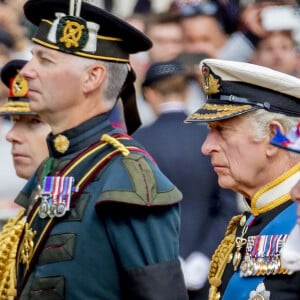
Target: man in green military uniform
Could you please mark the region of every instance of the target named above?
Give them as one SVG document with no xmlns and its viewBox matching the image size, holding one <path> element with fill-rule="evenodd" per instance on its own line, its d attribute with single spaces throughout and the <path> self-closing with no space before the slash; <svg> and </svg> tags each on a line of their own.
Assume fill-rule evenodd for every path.
<svg viewBox="0 0 300 300">
<path fill-rule="evenodd" d="M 25 208 L 26 223 L 22 223 L 21 216 L 13 221 L 17 229 L 23 226 L 22 234 L 15 230 L 16 235 L 21 235 L 17 253 L 17 299 L 154 299 L 187 299 L 178 257 L 179 203 L 182 194 L 161 172 L 149 154 L 129 136 L 140 124 L 136 108 L 133 84 L 134 74 L 129 63 L 129 54 L 144 51 L 151 47 L 151 42 L 147 37 L 120 19 L 93 5 L 82 1 L 50 0 L 28 0 L 24 6 L 25 15 L 37 28 L 33 41 L 32 58 L 20 72 L 28 80 L 30 105 L 51 127 L 52 131 L 47 139 L 50 157 L 38 170 L 15 200 Z M 127 127 L 127 133 L 110 125 L 108 115 L 119 97 L 123 100 L 124 116 Z M 1 293 L 5 296 L 14 295 L 12 272 L 5 291 Z"/>
</svg>

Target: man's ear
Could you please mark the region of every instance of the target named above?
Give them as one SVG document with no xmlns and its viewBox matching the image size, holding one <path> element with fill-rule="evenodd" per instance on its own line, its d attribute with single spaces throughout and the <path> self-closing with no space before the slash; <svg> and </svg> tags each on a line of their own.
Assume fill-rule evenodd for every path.
<svg viewBox="0 0 300 300">
<path fill-rule="evenodd" d="M 150 87 L 143 87 L 142 93 L 143 91 L 144 100 L 150 104 L 153 104 L 151 103 L 155 102 L 156 94 L 154 89 Z"/>
<path fill-rule="evenodd" d="M 281 149 L 278 147 L 276 147 L 270 144 L 270 142 L 276 133 L 276 132 L 278 129 L 283 133 L 285 133 L 285 131 L 281 123 L 275 120 L 274 120 L 269 123 L 269 141 L 268 139 L 269 144 L 267 147 L 267 155 L 269 155 L 269 156 L 274 154 Z"/>
<path fill-rule="evenodd" d="M 93 64 L 93 65 L 87 68 L 85 74 L 84 72 L 83 85 L 83 91 L 84 93 L 88 93 L 93 91 L 97 89 L 98 87 L 102 85 L 105 79 L 106 70 L 104 66 L 100 64 Z"/>
</svg>

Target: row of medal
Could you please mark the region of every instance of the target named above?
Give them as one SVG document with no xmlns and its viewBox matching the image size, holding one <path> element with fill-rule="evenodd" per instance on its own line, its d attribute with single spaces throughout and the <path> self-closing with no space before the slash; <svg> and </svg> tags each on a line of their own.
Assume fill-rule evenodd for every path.
<svg viewBox="0 0 300 300">
<path fill-rule="evenodd" d="M 51 218 L 64 216 L 66 212 L 70 210 L 70 203 L 72 192 L 78 191 L 78 187 L 74 187 L 74 177 L 60 176 L 46 176 L 44 179 L 42 189 L 39 196 L 41 197 L 41 203 L 39 209 L 39 214 L 40 218 L 44 218 L 49 217 Z"/>
<path fill-rule="evenodd" d="M 280 254 L 281 249 L 284 244 L 286 240 L 288 235 L 280 234 L 282 235 L 265 235 L 251 236 L 247 237 L 246 252 L 242 262 L 240 266 L 240 277 L 259 276 L 269 275 L 284 274 L 289 274 L 289 270 L 283 267 L 281 263 Z"/>
</svg>

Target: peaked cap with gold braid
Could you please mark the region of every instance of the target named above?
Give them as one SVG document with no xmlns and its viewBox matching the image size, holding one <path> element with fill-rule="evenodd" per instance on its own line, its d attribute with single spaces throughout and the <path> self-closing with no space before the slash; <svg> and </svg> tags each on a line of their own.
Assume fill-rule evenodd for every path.
<svg viewBox="0 0 300 300">
<path fill-rule="evenodd" d="M 226 119 L 258 109 L 264 109 L 271 112 L 280 113 L 289 116 L 300 117 L 300 79 L 265 67 L 248 63 L 215 59 L 205 59 L 200 62 L 200 67 L 202 74 L 202 84 L 203 90 L 207 97 L 206 103 L 186 119 L 184 123 L 203 122 L 209 122 Z"/>
<path fill-rule="evenodd" d="M 4 84 L 9 88 L 9 95 L 7 101 L 0 109 L 0 115 L 33 115 L 37 114 L 30 110 L 29 104 L 29 100 L 27 96 L 28 92 L 28 84 L 26 79 L 19 74 L 19 72 L 27 62 L 26 60 L 11 60 L 2 67 L 1 72 L 1 79 Z"/>
<path fill-rule="evenodd" d="M 148 50 L 152 47 L 152 43 L 148 37 L 125 21 L 100 8 L 86 0 L 29 0 L 24 5 L 24 13 L 27 19 L 38 28 L 32 38 L 33 42 L 48 48 L 59 51 L 82 57 L 113 62 L 124 63 L 129 63 L 129 58 L 130 54 Z M 130 87 L 126 86 L 120 96 L 123 102 L 125 114 L 125 120 L 129 134 L 133 132 L 141 124 L 136 104 L 135 94 L 131 80 L 134 77 L 132 68 L 129 68 L 129 79 L 126 80 L 126 85 L 130 82 Z"/>
</svg>

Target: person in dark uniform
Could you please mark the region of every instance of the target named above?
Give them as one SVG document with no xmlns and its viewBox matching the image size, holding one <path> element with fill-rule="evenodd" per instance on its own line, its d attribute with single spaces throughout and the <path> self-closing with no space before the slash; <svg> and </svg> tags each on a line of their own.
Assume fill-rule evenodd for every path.
<svg viewBox="0 0 300 300">
<path fill-rule="evenodd" d="M 185 281 L 189 294 L 189 299 L 207 299 L 208 295 L 207 278 L 210 258 L 215 248 L 221 240 L 224 234 L 224 229 L 233 215 L 237 214 L 236 194 L 230 190 L 221 189 L 218 184 L 217 177 L 207 156 L 201 155 L 200 146 L 204 141 L 207 131 L 206 126 L 196 126 L 192 128 L 182 122 L 187 118 L 186 109 L 186 103 L 188 91 L 189 77 L 183 66 L 177 60 L 158 62 L 151 65 L 146 74 L 142 87 L 145 99 L 159 117 L 153 123 L 137 130 L 133 135 L 152 155 L 161 169 L 183 193 L 183 200 L 181 204 L 181 224 L 179 249 Z"/>
<path fill-rule="evenodd" d="M 282 265 L 280 252 L 297 219 L 297 205 L 291 200 L 290 191 L 300 177 L 300 157 L 269 144 L 279 128 L 284 134 L 298 123 L 300 114 L 300 79 L 268 68 L 252 64 L 214 59 L 205 59 L 200 63 L 203 79 L 203 88 L 207 96 L 206 103 L 197 111 L 189 116 L 185 122 L 194 124 L 208 123 L 209 132 L 202 146 L 202 152 L 210 156 L 212 165 L 218 176 L 218 182 L 222 187 L 231 189 L 242 194 L 249 211 L 233 217 L 228 226 L 223 240 L 216 249 L 211 260 L 209 275 L 210 291 L 209 299 L 232 299 L 247 300 L 264 299 L 295 300 L 300 298 L 300 272 L 293 273 Z"/>
<path fill-rule="evenodd" d="M 10 119 L 10 121 L 6 121 L 9 125 L 7 129 L 2 128 L 3 134 L 7 141 L 11 143 L 11 149 L 2 157 L 3 161 L 12 159 L 13 165 L 5 167 L 5 165 L 1 164 L 2 175 L 5 181 L 2 181 L 3 186 L 7 188 L 16 189 L 16 193 L 27 181 L 22 181 L 18 182 L 18 178 L 27 179 L 35 172 L 39 165 L 48 155 L 48 150 L 46 142 L 46 137 L 50 130 L 49 125 L 43 122 L 38 115 L 30 110 L 28 96 L 28 85 L 25 79 L 18 73 L 27 61 L 15 59 L 7 62 L 1 69 L 1 81 L 7 88 L 7 100 L 0 108 L 0 117 Z M 3 225 L 20 210 L 20 206 L 14 203 L 13 199 L 1 199 L 1 208 L 0 229 L 2 230 Z M 18 176 L 10 177 L 10 168 L 12 168 L 12 173 Z"/>
<path fill-rule="evenodd" d="M 46 142 L 46 138 L 50 131 L 50 127 L 47 123 L 43 122 L 37 114 L 30 110 L 28 94 L 28 82 L 18 73 L 28 61 L 15 59 L 8 62 L 1 68 L 1 80 L 9 88 L 9 96 L 7 101 L 4 105 L 0 107 L 0 116 L 9 116 L 13 123 L 12 128 L 7 132 L 6 139 L 12 144 L 12 151 L 11 149 L 16 175 L 27 180 L 34 173 L 40 164 L 48 155 L 48 150 Z"/>
<path fill-rule="evenodd" d="M 179 231 L 179 204 L 182 194 L 160 170 L 150 155 L 130 137 L 140 124 L 134 96 L 134 74 L 129 61 L 129 54 L 148 50 L 151 46 L 151 40 L 124 21 L 90 3 L 81 1 L 51 0 L 29 0 L 24 5 L 24 12 L 27 19 L 38 27 L 33 39 L 32 58 L 19 73 L 28 80 L 30 104 L 31 109 L 39 114 L 52 128 L 47 140 L 50 156 L 48 160 L 42 164 L 17 197 L 16 202 L 24 207 L 26 219 L 20 214 L 9 224 L 14 229 L 6 239 L 15 254 L 15 260 L 2 250 L 1 258 L 8 262 L 0 267 L 1 283 L 5 282 L 5 289 L 0 289 L 2 298 L 15 297 L 19 299 L 99 299 L 103 300 L 126 299 L 186 299 L 187 295 L 178 257 Z M 119 96 L 123 102 L 127 132 L 112 126 L 108 117 Z M 16 267 L 16 289 L 14 273 Z"/>
</svg>

